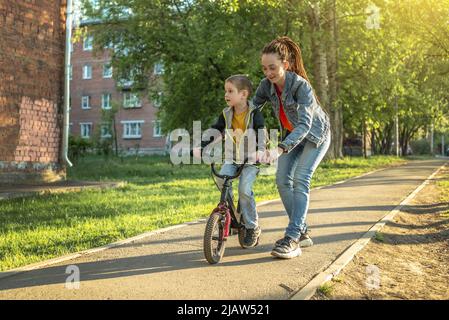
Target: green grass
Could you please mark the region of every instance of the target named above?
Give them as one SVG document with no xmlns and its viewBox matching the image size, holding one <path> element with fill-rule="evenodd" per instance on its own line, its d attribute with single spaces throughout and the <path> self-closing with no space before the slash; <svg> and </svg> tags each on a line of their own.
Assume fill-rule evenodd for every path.
<svg viewBox="0 0 449 320">
<path fill-rule="evenodd" d="M 318 292 L 327 297 L 331 297 L 332 293 L 334 288 L 332 283 L 331 282 L 327 282 L 323 284 L 318 288 Z"/>
<path fill-rule="evenodd" d="M 0 271 L 6 270 L 47 259 L 103 245 L 149 231 L 207 216 L 219 200 L 219 193 L 211 179 L 209 167 L 205 165 L 194 165 L 172 166 L 167 157 L 130 157 L 123 160 L 113 159 L 106 160 L 100 157 L 90 156 L 79 161 L 76 166 L 68 170 L 69 180 L 125 181 L 126 185 L 118 189 L 100 190 L 88 190 L 79 192 L 37 196 L 26 198 L 0 201 Z M 369 159 L 352 158 L 323 162 L 315 173 L 312 183 L 312 187 L 327 185 L 376 169 L 405 161 L 394 157 L 373 157 Z M 273 176 L 259 176 L 255 185 L 256 200 L 261 201 L 279 198 Z"/>
<path fill-rule="evenodd" d="M 383 234 L 379 232 L 376 232 L 375 237 L 374 236 L 375 240 L 377 240 L 379 242 L 385 242 L 385 239 Z"/>
<path fill-rule="evenodd" d="M 342 276 L 336 276 L 332 278 L 332 282 L 340 283 L 344 282 L 344 277 Z"/>
<path fill-rule="evenodd" d="M 449 175 L 447 174 L 446 173 L 437 183 L 437 185 L 440 191 L 440 200 L 442 203 L 446 203 L 449 202 Z M 441 213 L 440 216 L 444 218 L 449 218 L 449 211 L 443 213 Z"/>
<path fill-rule="evenodd" d="M 443 202 L 449 202 L 449 175 L 445 175 L 444 179 L 439 180 L 437 183 L 438 188 L 441 190 L 441 197 L 440 201 Z"/>
</svg>

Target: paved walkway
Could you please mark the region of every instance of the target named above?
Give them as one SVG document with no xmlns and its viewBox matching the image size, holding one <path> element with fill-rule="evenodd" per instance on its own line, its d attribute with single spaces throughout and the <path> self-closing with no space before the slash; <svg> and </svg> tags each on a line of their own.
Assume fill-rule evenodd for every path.
<svg viewBox="0 0 449 320">
<path fill-rule="evenodd" d="M 289 260 L 275 259 L 269 255 L 274 242 L 283 235 L 287 220 L 282 204 L 278 201 L 260 207 L 260 223 L 263 230 L 260 245 L 253 249 L 242 250 L 235 235 L 229 241 L 221 264 L 210 266 L 204 259 L 202 249 L 202 239 L 205 223 L 201 222 L 148 237 L 133 243 L 96 253 L 52 266 L 0 279 L 0 299 L 232 299 L 287 299 L 325 268 L 381 218 L 392 210 L 432 173 L 448 160 L 442 159 L 409 162 L 405 165 L 384 170 L 340 184 L 312 191 L 308 221 L 315 246 L 304 249 L 302 256 Z M 70 290 L 65 288 L 65 282 L 68 276 L 65 272 L 68 265 L 76 265 L 80 271 L 80 289 Z"/>
</svg>

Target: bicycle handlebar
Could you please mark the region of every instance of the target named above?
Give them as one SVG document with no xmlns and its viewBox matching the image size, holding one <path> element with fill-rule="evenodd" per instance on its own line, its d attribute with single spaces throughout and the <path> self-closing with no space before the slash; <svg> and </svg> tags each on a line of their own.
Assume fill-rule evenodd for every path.
<svg viewBox="0 0 449 320">
<path fill-rule="evenodd" d="M 248 159 L 245 159 L 244 163 L 239 166 L 235 176 L 220 175 L 219 172 L 218 174 L 215 168 L 215 163 L 211 163 L 211 169 L 214 175 L 219 178 L 224 179 L 231 179 L 231 180 L 235 179 L 240 176 L 241 172 L 242 172 L 245 165 L 248 161 Z M 260 163 L 256 163 L 256 165 L 260 165 Z"/>
</svg>

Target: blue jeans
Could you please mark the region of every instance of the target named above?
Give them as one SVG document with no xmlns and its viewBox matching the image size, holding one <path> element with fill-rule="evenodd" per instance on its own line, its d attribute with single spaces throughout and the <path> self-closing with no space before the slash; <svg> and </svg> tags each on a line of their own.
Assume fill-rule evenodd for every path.
<svg viewBox="0 0 449 320">
<path fill-rule="evenodd" d="M 254 198 L 254 194 L 252 190 L 253 185 L 257 176 L 259 172 L 259 168 L 253 165 L 246 164 L 239 178 L 239 191 L 238 189 L 239 196 L 240 210 L 244 220 L 244 224 L 247 229 L 255 229 L 258 225 L 258 215 L 256 209 L 256 203 Z M 227 175 L 232 176 L 236 174 L 238 166 L 234 164 L 223 164 L 223 165 L 220 171 L 220 175 Z M 224 181 L 217 177 L 217 185 L 221 191 L 223 186 Z M 230 191 L 232 192 L 232 188 Z"/>
<path fill-rule="evenodd" d="M 314 172 L 328 150 L 331 141 L 330 136 L 317 148 L 315 144 L 305 139 L 297 146 L 287 154 L 282 154 L 278 159 L 276 178 L 276 183 L 280 196 L 289 218 L 289 223 L 284 234 L 294 239 L 299 239 L 300 235 L 307 231 L 306 218 L 309 205 L 310 187 L 310 183 Z"/>
</svg>

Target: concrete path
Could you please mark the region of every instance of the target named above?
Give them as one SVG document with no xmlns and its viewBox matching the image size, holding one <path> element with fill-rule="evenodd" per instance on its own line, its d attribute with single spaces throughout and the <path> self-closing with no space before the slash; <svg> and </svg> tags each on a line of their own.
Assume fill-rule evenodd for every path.
<svg viewBox="0 0 449 320">
<path fill-rule="evenodd" d="M 203 222 L 161 233 L 132 243 L 79 258 L 56 265 L 0 279 L 0 299 L 232 299 L 287 299 L 306 284 L 318 273 L 326 268 L 347 248 L 367 231 L 375 223 L 393 209 L 431 174 L 448 160 L 442 159 L 414 161 L 402 166 L 390 168 L 336 185 L 312 191 L 308 221 L 315 246 L 303 249 L 302 256 L 289 260 L 274 259 L 270 254 L 274 242 L 282 236 L 288 221 L 282 205 L 279 201 L 259 207 L 261 226 L 263 230 L 260 245 L 253 249 L 241 249 L 235 235 L 228 242 L 224 258 L 220 264 L 211 266 L 204 259 L 202 249 L 202 238 L 205 225 Z M 76 265 L 80 271 L 80 289 L 67 289 L 65 285 L 68 276 L 65 272 L 69 265 Z"/>
</svg>

